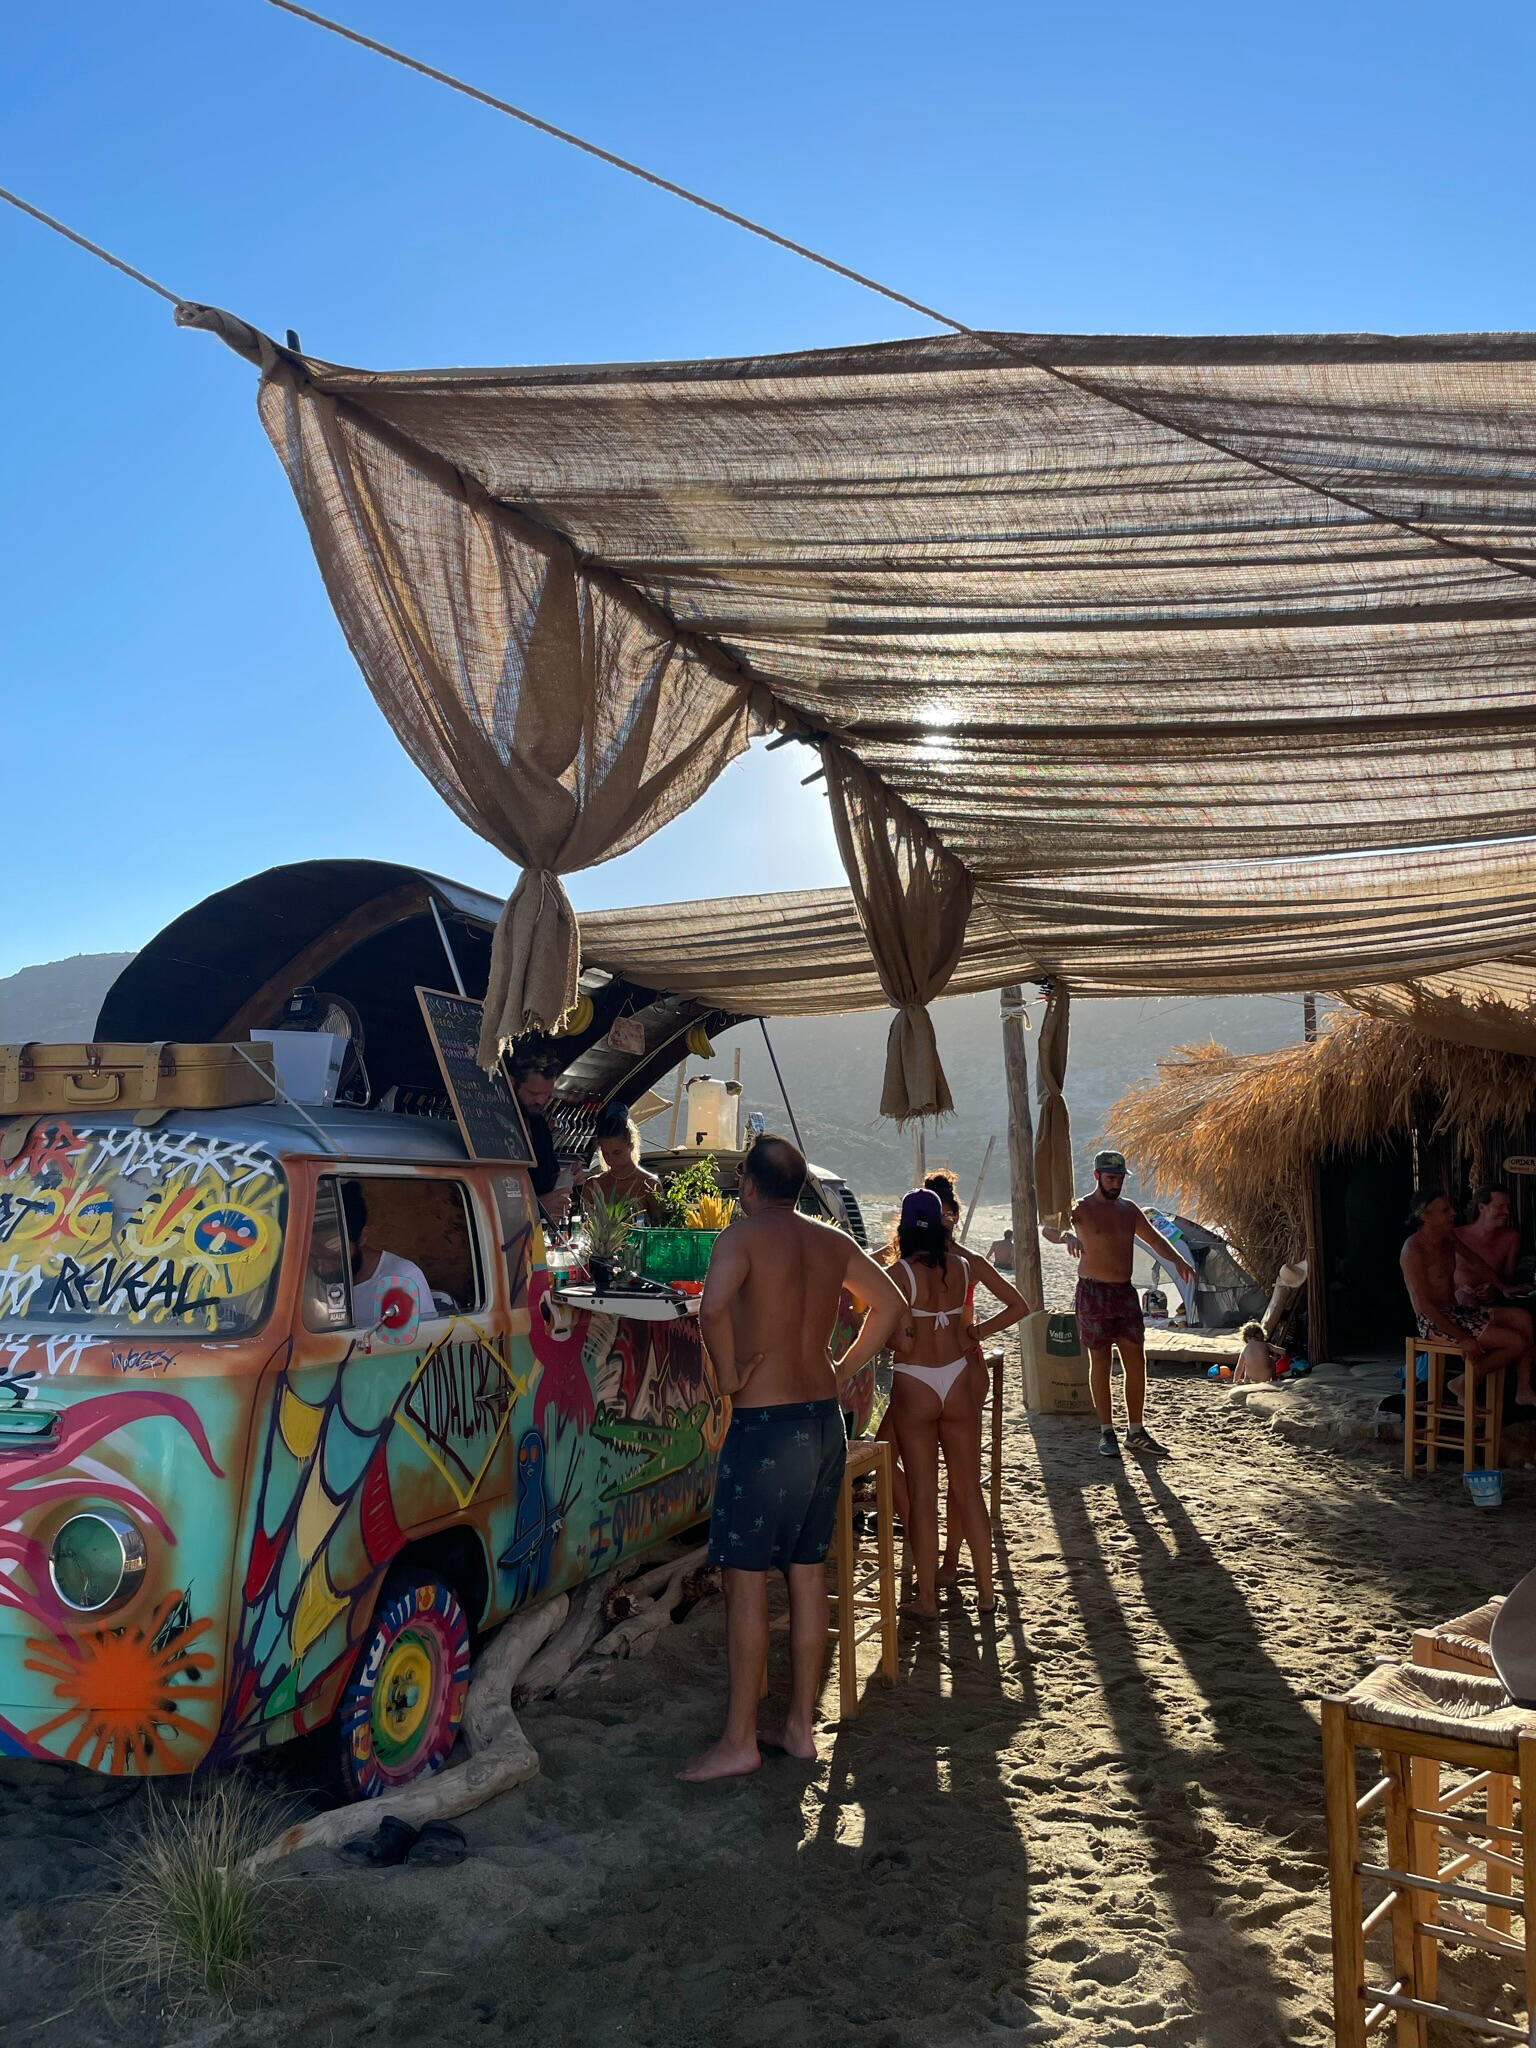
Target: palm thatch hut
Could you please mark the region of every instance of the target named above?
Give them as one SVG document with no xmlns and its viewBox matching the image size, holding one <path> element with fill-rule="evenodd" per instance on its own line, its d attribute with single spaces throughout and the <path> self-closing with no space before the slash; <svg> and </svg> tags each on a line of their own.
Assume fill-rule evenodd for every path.
<svg viewBox="0 0 1536 2048">
<path fill-rule="evenodd" d="M 1527 1242 L 1536 1216 L 1536 1181 L 1506 1176 L 1506 1158 L 1536 1153 L 1536 1059 L 1435 1039 L 1396 1022 L 1344 1009 L 1330 1018 L 1316 1040 L 1257 1055 L 1238 1055 L 1217 1044 L 1180 1047 L 1159 1063 L 1158 1079 L 1132 1087 L 1111 1109 L 1107 1127 L 1146 1183 L 1224 1228 L 1249 1269 L 1267 1285 L 1283 1260 L 1308 1259 L 1310 1342 L 1314 1353 L 1389 1350 L 1411 1324 L 1397 1264 L 1409 1198 L 1415 1185 L 1442 1187 L 1460 1207 L 1480 1179 L 1505 1180 Z"/>
</svg>

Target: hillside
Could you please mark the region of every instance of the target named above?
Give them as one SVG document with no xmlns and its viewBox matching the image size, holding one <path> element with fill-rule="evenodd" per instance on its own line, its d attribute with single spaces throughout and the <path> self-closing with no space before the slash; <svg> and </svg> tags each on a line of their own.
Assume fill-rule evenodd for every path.
<svg viewBox="0 0 1536 2048">
<path fill-rule="evenodd" d="M 1084 1002 L 1073 1007 L 1067 1089 L 1079 1186 L 1087 1186 L 1088 1165 L 1110 1105 L 1135 1080 L 1154 1076 L 1157 1058 L 1175 1045 L 1214 1039 L 1242 1052 L 1273 1049 L 1302 1035 L 1299 999 L 1173 998 Z M 812 1154 L 869 1193 L 892 1193 L 910 1184 L 913 1142 L 876 1116 L 890 1012 L 774 1021 L 768 1027 L 801 1128 Z M 926 1137 L 929 1165 L 948 1164 L 968 1191 L 981 1162 L 990 1133 L 1000 1138 L 988 1179 L 989 1200 L 1006 1200 L 1006 1102 L 998 1002 L 992 995 L 943 1000 L 932 1009 L 942 1057 L 958 1107 L 956 1117 Z M 785 1127 L 782 1104 L 757 1024 L 727 1035 L 713 1071 L 720 1072 L 737 1041 L 742 1047 L 745 1104 L 764 1113 L 770 1127 Z M 1032 1000 L 1028 1007 L 1037 1030 L 1042 1005 Z M 1033 1079 L 1035 1035 L 1025 1040 Z"/>
<path fill-rule="evenodd" d="M 800 1126 L 813 1156 L 871 1194 L 895 1193 L 910 1182 L 912 1142 L 876 1116 L 890 1014 L 879 1013 L 775 1021 L 769 1027 Z M 1300 1036 L 1300 1004 L 1271 998 L 1166 998 L 1082 1003 L 1074 1008 L 1067 1089 L 1080 1186 L 1110 1103 L 1134 1080 L 1154 1074 L 1157 1057 L 1175 1045 L 1214 1038 L 1239 1051 L 1268 1050 Z M 991 1200 L 1006 1200 L 1006 1100 L 997 999 L 975 996 L 940 1002 L 933 1008 L 940 1048 L 959 1108 L 955 1119 L 927 1137 L 929 1162 L 952 1165 L 969 1191 L 990 1134 L 1000 1135 L 988 1185 Z M 99 1002 L 131 954 L 94 954 L 29 967 L 0 982 L 0 1044 L 30 1039 L 83 1040 L 90 1036 Z M 729 1072 L 732 1049 L 741 1044 L 745 1107 L 763 1111 L 771 1129 L 787 1125 L 760 1029 L 753 1023 L 723 1037 L 712 1072 Z M 1026 1039 L 1033 1070 L 1034 1035 Z M 1037 1025 L 1041 1005 L 1029 1004 Z"/>
<path fill-rule="evenodd" d="M 61 960 L 27 967 L 0 981 L 0 1044 L 35 1040 L 66 1042 L 86 1041 L 91 1037 L 100 1003 L 110 985 L 133 957 L 131 953 L 79 954 Z"/>
</svg>

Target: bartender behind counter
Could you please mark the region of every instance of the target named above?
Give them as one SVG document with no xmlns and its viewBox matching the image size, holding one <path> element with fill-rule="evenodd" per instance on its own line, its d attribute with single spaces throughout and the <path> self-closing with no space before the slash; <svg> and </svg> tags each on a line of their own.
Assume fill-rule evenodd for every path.
<svg viewBox="0 0 1536 2048">
<path fill-rule="evenodd" d="M 582 1197 L 600 1196 L 609 1202 L 623 1200 L 634 1203 L 651 1225 L 661 1222 L 660 1179 L 640 1165 L 640 1135 L 624 1104 L 616 1102 L 608 1105 L 599 1121 L 595 1136 L 602 1163 L 600 1170 L 585 1179 Z"/>
<path fill-rule="evenodd" d="M 562 1224 L 569 1218 L 570 1190 L 557 1186 L 561 1171 L 546 1113 L 554 1092 L 555 1080 L 562 1063 L 559 1054 L 535 1042 L 521 1045 L 510 1055 L 514 1090 L 523 1114 L 534 1156 L 530 1177 L 534 1194 L 550 1223 Z"/>
</svg>

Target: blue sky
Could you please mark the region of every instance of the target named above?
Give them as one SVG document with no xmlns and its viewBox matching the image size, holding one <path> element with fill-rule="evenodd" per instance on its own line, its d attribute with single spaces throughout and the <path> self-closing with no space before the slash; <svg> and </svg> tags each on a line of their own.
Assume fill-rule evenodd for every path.
<svg viewBox="0 0 1536 2048">
<path fill-rule="evenodd" d="M 1536 327 L 1528 184 L 1536 13 L 1528 6 L 1163 4 L 918 6 L 878 4 L 520 6 L 505 0 L 334 0 L 343 17 L 976 323 L 1040 331 L 1428 330 Z M 341 852 L 413 861 L 499 891 L 509 869 L 438 804 L 377 714 L 329 612 L 293 501 L 254 415 L 254 372 L 210 338 L 175 331 L 168 307 L 22 218 L 0 207 L 0 388 L 6 487 L 0 494 L 0 705 L 9 853 L 0 884 L 0 972 L 70 952 L 131 947 L 208 891 L 273 862 Z M 709 355 L 878 339 L 922 325 L 869 295 L 253 0 L 163 0 L 145 9 L 77 0 L 0 19 L 0 178 L 188 296 L 227 306 L 333 360 L 388 366 Z M 808 764 L 792 749 L 738 765 L 694 811 L 625 859 L 572 879 L 579 906 L 840 880 L 821 797 L 798 786 Z"/>
</svg>

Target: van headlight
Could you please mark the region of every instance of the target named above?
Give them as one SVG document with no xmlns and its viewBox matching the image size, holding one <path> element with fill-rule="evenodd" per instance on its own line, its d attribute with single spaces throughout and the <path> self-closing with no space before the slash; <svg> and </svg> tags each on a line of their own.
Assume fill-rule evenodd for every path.
<svg viewBox="0 0 1536 2048">
<path fill-rule="evenodd" d="M 146 1569 L 147 1555 L 143 1534 L 128 1517 L 107 1508 L 75 1514 L 60 1527 L 51 1546 L 49 1567 L 52 1584 L 62 1603 L 77 1613 L 98 1613 L 123 1604 L 137 1589 Z"/>
</svg>

